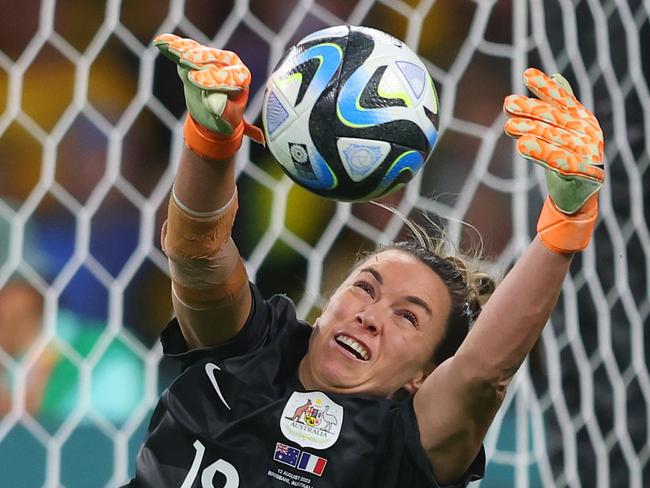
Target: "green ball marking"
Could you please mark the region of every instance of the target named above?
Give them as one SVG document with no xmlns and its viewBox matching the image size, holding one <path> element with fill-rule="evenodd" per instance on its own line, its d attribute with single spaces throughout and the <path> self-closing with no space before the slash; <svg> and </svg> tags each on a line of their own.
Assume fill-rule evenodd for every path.
<svg viewBox="0 0 650 488">
<path fill-rule="evenodd" d="M 412 108 L 413 104 L 412 100 L 408 94 L 404 91 L 399 91 L 393 92 L 385 91 L 378 87 L 378 94 L 382 97 L 388 99 L 400 99 L 405 103 L 407 107 Z M 356 105 L 359 107 L 359 101 L 358 103 L 359 98 L 358 96 Z"/>
<path fill-rule="evenodd" d="M 330 173 L 331 177 L 332 175 L 333 181 L 332 186 L 327 189 L 330 190 L 337 188 L 339 185 L 339 181 L 336 174 L 333 171 L 330 166 L 326 163 L 325 164 L 325 165 Z"/>
<path fill-rule="evenodd" d="M 437 115 L 438 115 L 439 106 L 439 102 L 437 93 L 431 76 L 427 73 L 428 86 L 433 96 L 434 104 L 434 106 L 432 112 Z"/>
<path fill-rule="evenodd" d="M 418 152 L 414 150 L 410 150 L 403 153 L 396 158 L 384 174 L 388 174 L 403 158 L 412 153 Z M 378 188 L 365 198 L 369 200 L 385 194 L 384 193 L 388 185 Z M 398 176 L 407 171 L 413 174 L 412 170 L 408 167 L 404 167 L 398 174 Z M 396 187 L 391 190 L 391 193 L 402 187 L 400 185 L 396 185 Z"/>
<path fill-rule="evenodd" d="M 276 82 L 277 86 L 281 89 L 284 89 L 290 82 L 296 80 L 294 81 L 302 82 L 303 75 L 299 72 L 295 73 L 282 79 L 278 79 Z M 322 59 L 321 57 L 321 61 L 322 63 Z"/>
</svg>

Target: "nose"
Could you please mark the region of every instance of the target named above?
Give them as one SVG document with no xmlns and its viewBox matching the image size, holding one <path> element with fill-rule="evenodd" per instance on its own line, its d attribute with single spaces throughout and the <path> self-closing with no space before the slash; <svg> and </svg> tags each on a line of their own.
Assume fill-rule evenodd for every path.
<svg viewBox="0 0 650 488">
<path fill-rule="evenodd" d="M 355 320 L 357 324 L 366 329 L 372 334 L 376 335 L 380 333 L 383 327 L 382 315 L 376 304 L 373 306 L 369 306 L 358 312 L 355 316 Z"/>
</svg>

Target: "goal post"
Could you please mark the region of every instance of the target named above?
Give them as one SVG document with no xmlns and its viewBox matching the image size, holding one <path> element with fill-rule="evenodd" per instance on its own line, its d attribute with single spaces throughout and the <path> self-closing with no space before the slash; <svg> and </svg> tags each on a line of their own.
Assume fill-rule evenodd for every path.
<svg viewBox="0 0 650 488">
<path fill-rule="evenodd" d="M 575 259 L 558 304 L 535 349 L 515 379 L 485 441 L 488 463 L 482 487 L 642 487 L 650 484 L 650 347 L 650 237 L 647 220 L 650 179 L 650 3 L 640 0 L 226 0 L 72 2 L 68 0 L 45 0 L 3 6 L 0 33 L 0 486 L 117 486 L 133 475 L 135 455 L 160 392 L 172 380 L 176 367 L 163 359 L 157 337 L 172 312 L 166 259 L 160 248 L 159 235 L 182 144 L 183 97 L 174 67 L 150 45 L 156 33 L 172 32 L 238 53 L 254 74 L 247 118 L 260 124 L 264 82 L 285 50 L 311 31 L 339 24 L 362 24 L 389 32 L 421 54 L 440 94 L 440 137 L 431 159 L 407 187 L 386 200 L 416 221 L 424 215 L 447 226 L 455 245 L 483 239 L 488 266 L 496 275 L 507 270 L 530 242 L 546 190 L 543 172 L 518 157 L 503 129 L 502 101 L 507 93 L 525 93 L 521 74 L 528 65 L 564 74 L 583 103 L 599 117 L 605 135 L 607 180 L 600 197 L 601 215 L 591 246 Z M 396 238 L 405 230 L 399 218 L 372 204 L 339 203 L 318 198 L 293 184 L 264 148 L 246 140 L 236 160 L 241 209 L 233 232 L 249 273 L 265 294 L 286 293 L 295 301 L 300 317 L 314 318 L 359 251 Z"/>
</svg>

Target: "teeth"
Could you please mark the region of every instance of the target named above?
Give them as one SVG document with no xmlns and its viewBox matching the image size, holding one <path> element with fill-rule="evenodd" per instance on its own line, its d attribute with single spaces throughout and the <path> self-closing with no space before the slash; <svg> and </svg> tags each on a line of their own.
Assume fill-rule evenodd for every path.
<svg viewBox="0 0 650 488">
<path fill-rule="evenodd" d="M 354 350 L 360 357 L 367 361 L 369 358 L 369 354 L 367 350 L 363 346 L 353 339 L 343 335 L 341 335 L 336 337 L 336 340 L 341 343 L 346 345 L 350 348 Z"/>
</svg>

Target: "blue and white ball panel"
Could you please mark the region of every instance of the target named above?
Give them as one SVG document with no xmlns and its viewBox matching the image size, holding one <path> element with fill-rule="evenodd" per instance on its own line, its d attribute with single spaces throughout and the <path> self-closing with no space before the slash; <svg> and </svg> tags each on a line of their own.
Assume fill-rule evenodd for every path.
<svg viewBox="0 0 650 488">
<path fill-rule="evenodd" d="M 291 130 L 284 130 L 276 133 L 272 143 L 269 147 L 276 159 L 291 176 L 296 181 L 307 188 L 317 190 L 329 190 L 335 188 L 338 183 L 336 176 L 323 157 L 316 148 L 309 134 L 309 120 L 310 112 L 305 112 L 294 119 L 290 126 Z"/>
<path fill-rule="evenodd" d="M 412 62 L 402 61 L 398 61 L 395 63 L 403 75 L 411 89 L 412 93 L 416 99 L 420 99 L 425 86 L 427 73 L 422 67 Z"/>
<path fill-rule="evenodd" d="M 373 193 L 368 198 L 374 198 L 378 195 L 382 195 L 395 181 L 402 172 L 409 171 L 414 175 L 417 173 L 424 163 L 425 160 L 423 154 L 418 151 L 413 150 L 409 150 L 397 157 L 390 167 Z M 394 191 L 405 185 L 399 185 L 391 190 Z"/>
<path fill-rule="evenodd" d="M 326 43 L 313 46 L 298 53 L 294 56 L 288 57 L 278 68 L 270 81 L 276 88 L 284 93 L 286 100 L 290 102 L 297 112 L 311 108 L 328 85 L 340 67 L 343 57 L 343 52 L 340 46 L 330 43 Z M 292 69 L 312 59 L 319 59 L 319 66 L 311 81 L 303 98 L 297 106 L 295 105 L 303 77 L 299 74 L 289 75 Z"/>
<path fill-rule="evenodd" d="M 396 120 L 409 120 L 423 127 L 421 119 L 416 112 L 428 94 L 426 89 L 428 74 L 424 65 L 417 55 L 406 46 L 387 35 L 379 37 L 372 35 L 375 42 L 372 54 L 348 79 L 339 90 L 337 113 L 341 122 L 350 127 L 367 127 Z M 358 101 L 361 94 L 375 72 L 380 66 L 387 66 L 378 87 L 378 94 L 385 98 L 398 98 L 404 101 L 407 107 L 386 107 L 365 109 L 359 105 Z M 434 125 L 427 119 L 425 125 Z"/>
<path fill-rule="evenodd" d="M 318 179 L 314 181 L 305 181 L 302 183 L 306 186 L 316 190 L 330 190 L 336 188 L 338 185 L 338 181 L 333 171 L 320 153 L 316 149 L 312 144 L 310 147 L 310 155 L 312 159 L 312 169 L 315 173 Z"/>
<path fill-rule="evenodd" d="M 417 104 L 417 99 L 409 86 L 408 80 L 405 80 L 400 70 L 396 69 L 396 63 L 392 63 L 391 60 L 386 60 L 387 64 L 386 68 L 379 82 L 377 89 L 378 94 L 385 98 L 394 98 L 402 100 L 408 109 L 414 108 Z M 405 112 L 405 107 L 394 107 L 402 109 Z"/>
<path fill-rule="evenodd" d="M 284 127 L 292 124 L 298 114 L 305 110 L 310 110 L 336 73 L 342 61 L 342 51 L 339 46 L 332 44 L 324 44 L 311 47 L 284 61 L 268 82 L 263 109 L 263 117 L 270 141 L 274 140 L 275 134 Z M 319 66 L 301 102 L 296 106 L 298 94 L 303 81 L 301 73 L 288 74 L 296 67 L 311 59 L 319 59 Z"/>
<path fill-rule="evenodd" d="M 270 136 L 272 136 L 282 124 L 288 120 L 289 116 L 289 111 L 284 106 L 275 93 L 271 90 L 269 90 L 264 108 L 263 117 L 266 123 L 266 127 Z"/>
<path fill-rule="evenodd" d="M 262 110 L 262 114 L 267 141 L 269 143 L 273 141 L 287 128 L 296 120 L 297 116 L 291 105 L 285 98 L 282 92 L 273 88 L 273 82 L 269 80 L 265 94 Z"/>
<path fill-rule="evenodd" d="M 341 162 L 350 179 L 355 182 L 359 182 L 365 179 L 379 167 L 389 153 L 391 148 L 391 144 L 385 141 L 340 137 L 337 140 L 337 148 Z"/>
<path fill-rule="evenodd" d="M 339 94 L 337 102 L 337 114 L 342 123 L 350 127 L 360 128 L 373 126 L 397 120 L 410 120 L 418 122 L 412 107 L 386 107 L 367 109 L 360 106 L 359 99 L 377 68 L 386 64 L 377 59 L 372 59 L 371 62 L 364 63 L 352 74 L 339 90 Z M 406 92 L 401 82 L 392 71 L 394 67 L 389 65 L 384 74 L 378 88 L 381 93 L 402 93 Z M 412 102 L 406 104 L 413 106 Z"/>
<path fill-rule="evenodd" d="M 298 73 L 283 78 L 275 77 L 272 79 L 275 89 L 281 93 L 289 106 L 295 108 L 298 95 L 302 82 L 302 75 Z"/>
</svg>

